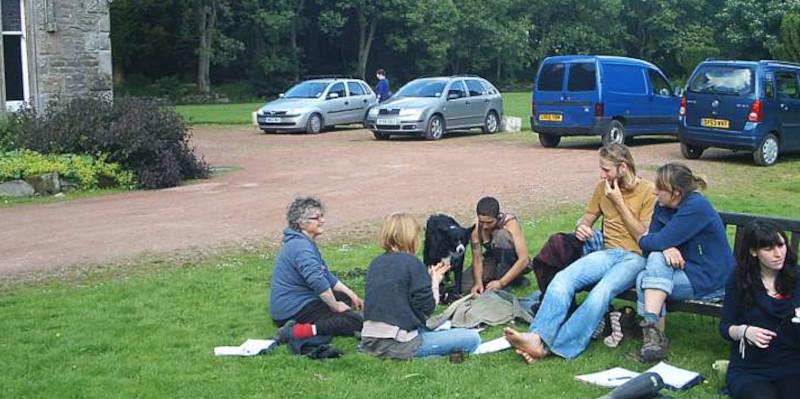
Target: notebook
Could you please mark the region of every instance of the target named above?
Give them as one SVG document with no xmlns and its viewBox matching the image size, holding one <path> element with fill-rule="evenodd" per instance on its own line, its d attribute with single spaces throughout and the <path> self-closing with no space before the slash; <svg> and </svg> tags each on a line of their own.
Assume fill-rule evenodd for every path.
<svg viewBox="0 0 800 399">
<path fill-rule="evenodd" d="M 662 361 L 656 365 L 647 370 L 647 372 L 653 372 L 659 374 L 667 388 L 678 390 L 683 390 L 702 382 L 703 378 L 699 373 L 670 365 Z"/>
<path fill-rule="evenodd" d="M 249 339 L 239 346 L 219 346 L 214 348 L 214 354 L 217 356 L 255 356 L 267 352 L 278 345 L 275 340 Z"/>
<path fill-rule="evenodd" d="M 590 374 L 578 375 L 575 377 L 577 381 L 585 382 L 604 387 L 612 388 L 623 384 L 629 380 L 639 375 L 640 373 L 619 367 L 615 367 L 610 369 Z"/>
<path fill-rule="evenodd" d="M 662 379 L 666 388 L 677 390 L 685 390 L 703 381 L 703 377 L 699 373 L 670 365 L 664 362 L 660 362 L 644 372 L 657 373 Z M 616 387 L 641 374 L 618 366 L 610 369 L 594 373 L 575 376 L 576 380 L 593 384 L 605 387 Z"/>
</svg>

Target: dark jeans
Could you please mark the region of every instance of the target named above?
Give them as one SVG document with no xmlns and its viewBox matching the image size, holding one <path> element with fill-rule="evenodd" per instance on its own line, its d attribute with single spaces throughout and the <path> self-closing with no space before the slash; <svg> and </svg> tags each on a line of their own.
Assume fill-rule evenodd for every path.
<svg viewBox="0 0 800 399">
<path fill-rule="evenodd" d="M 363 323 L 363 319 L 362 315 L 352 310 L 339 313 L 334 312 L 321 300 L 316 300 L 307 304 L 297 313 L 291 318 L 286 320 L 274 321 L 280 327 L 290 320 L 294 320 L 300 323 L 307 323 L 316 324 L 317 335 L 349 336 L 353 336 L 357 332 L 361 331 Z M 340 292 L 334 291 L 334 295 L 337 300 L 344 302 L 352 307 L 352 302 L 348 296 Z"/>
<path fill-rule="evenodd" d="M 759 381 L 755 381 L 745 386 L 743 390 L 732 397 L 735 399 L 788 399 L 797 397 L 797 391 L 800 390 L 800 382 L 795 378 L 787 378 L 782 380 L 772 381 L 763 380 Z"/>
</svg>

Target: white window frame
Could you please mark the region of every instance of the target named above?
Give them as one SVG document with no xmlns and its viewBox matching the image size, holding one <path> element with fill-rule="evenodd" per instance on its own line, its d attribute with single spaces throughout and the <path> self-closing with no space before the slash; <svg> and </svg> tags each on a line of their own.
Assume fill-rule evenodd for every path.
<svg viewBox="0 0 800 399">
<path fill-rule="evenodd" d="M 18 36 L 20 37 L 23 90 L 23 100 L 6 100 L 6 110 L 13 112 L 18 111 L 26 103 L 30 96 L 27 51 L 26 35 L 25 33 L 27 25 L 26 17 L 25 0 L 19 0 L 21 17 L 21 31 L 8 31 L 4 29 L 2 32 L 2 36 Z"/>
</svg>

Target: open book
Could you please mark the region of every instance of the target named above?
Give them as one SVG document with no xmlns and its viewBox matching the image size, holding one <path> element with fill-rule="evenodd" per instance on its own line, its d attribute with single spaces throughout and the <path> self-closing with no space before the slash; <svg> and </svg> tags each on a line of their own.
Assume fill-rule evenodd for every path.
<svg viewBox="0 0 800 399">
<path fill-rule="evenodd" d="M 275 340 L 249 339 L 239 346 L 219 346 L 214 348 L 214 354 L 217 356 L 255 356 L 267 352 L 278 345 Z"/>
<path fill-rule="evenodd" d="M 659 374 L 667 388 L 675 390 L 684 390 L 701 382 L 703 378 L 700 374 L 693 371 L 682 369 L 668 364 L 664 362 L 661 362 L 645 371 Z M 616 387 L 639 375 L 640 373 L 618 367 L 590 374 L 579 375 L 574 378 L 579 381 L 586 382 L 605 387 Z"/>
</svg>

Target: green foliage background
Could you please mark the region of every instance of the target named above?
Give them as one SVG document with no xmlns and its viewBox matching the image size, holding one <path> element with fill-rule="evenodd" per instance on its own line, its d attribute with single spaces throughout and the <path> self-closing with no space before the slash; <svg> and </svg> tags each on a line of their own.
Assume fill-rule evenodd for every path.
<svg viewBox="0 0 800 399">
<path fill-rule="evenodd" d="M 800 2 L 792 0 L 384 0 L 189 0 L 116 0 L 111 5 L 113 58 L 118 94 L 141 94 L 142 87 L 149 87 L 150 94 L 173 98 L 192 88 L 175 84 L 196 82 L 199 39 L 196 14 L 198 6 L 215 7 L 218 15 L 213 35 L 211 81 L 221 91 L 232 89 L 232 97 L 242 100 L 243 93 L 255 97 L 280 93 L 296 80 L 310 74 L 346 74 L 374 80 L 373 71 L 385 67 L 394 86 L 422 75 L 465 73 L 481 74 L 506 90 L 528 88 L 541 60 L 548 55 L 583 53 L 622 55 L 646 59 L 660 66 L 672 78 L 682 82 L 698 62 L 708 57 L 739 59 L 779 58 L 799 62 Z M 365 67 L 358 61 L 365 56 Z"/>
</svg>

